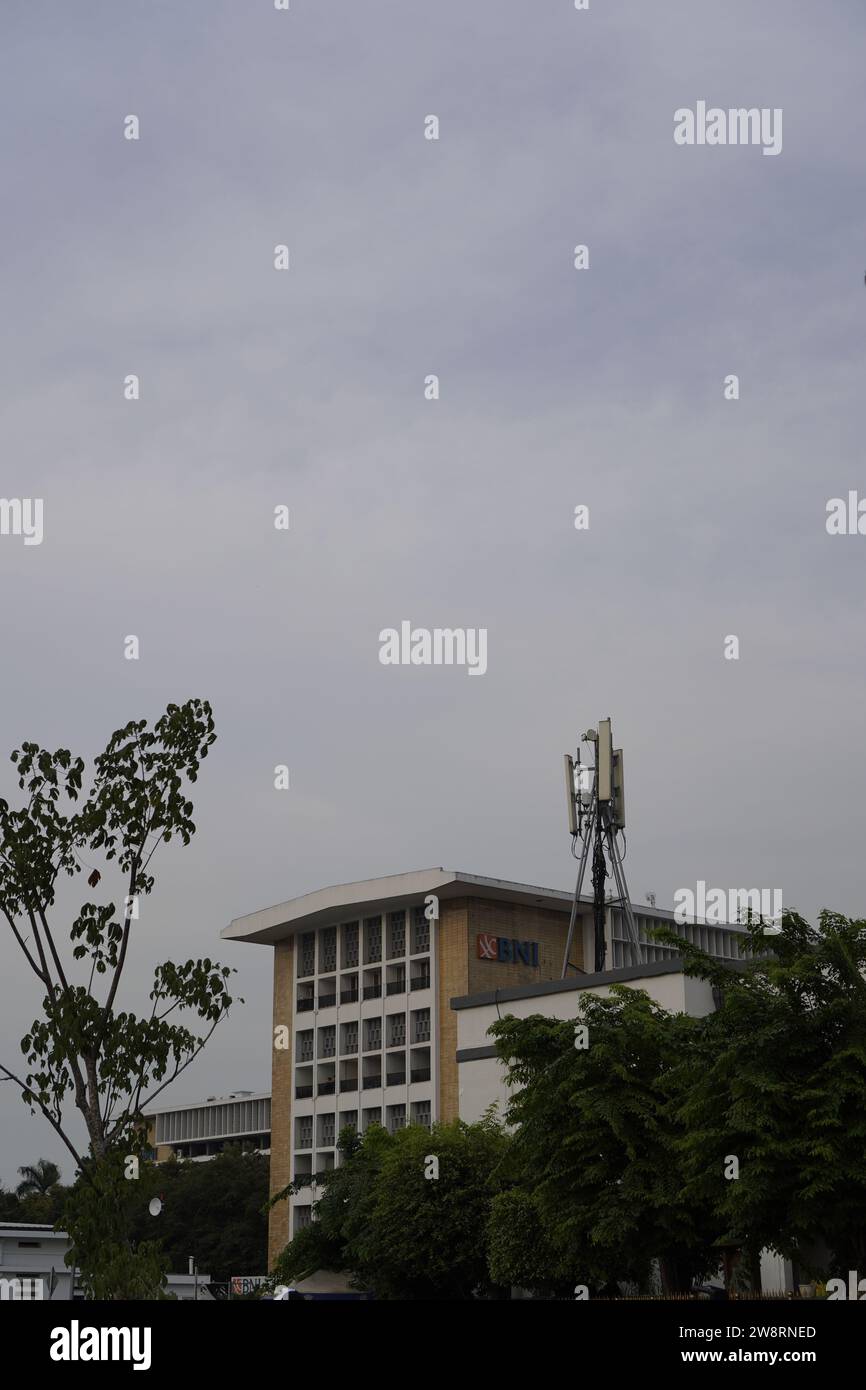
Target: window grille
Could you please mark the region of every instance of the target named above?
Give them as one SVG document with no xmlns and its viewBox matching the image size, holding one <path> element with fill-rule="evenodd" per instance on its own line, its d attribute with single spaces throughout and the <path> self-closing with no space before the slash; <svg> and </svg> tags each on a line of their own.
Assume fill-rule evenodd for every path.
<svg viewBox="0 0 866 1390">
<path fill-rule="evenodd" d="M 382 926 L 381 917 L 367 918 L 364 923 L 365 945 L 364 963 L 369 964 L 381 961 L 382 943 Z"/>
<path fill-rule="evenodd" d="M 299 969 L 299 977 L 311 976 L 315 974 L 315 931 L 302 934 Z"/>
<path fill-rule="evenodd" d="M 430 924 L 425 915 L 424 906 L 413 908 L 412 917 L 412 955 L 428 952 L 430 948 Z"/>
</svg>

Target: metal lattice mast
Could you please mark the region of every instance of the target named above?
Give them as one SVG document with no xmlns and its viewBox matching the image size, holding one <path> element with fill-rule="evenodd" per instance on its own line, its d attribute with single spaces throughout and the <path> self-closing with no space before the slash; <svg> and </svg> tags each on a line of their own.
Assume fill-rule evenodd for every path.
<svg viewBox="0 0 866 1390">
<path fill-rule="evenodd" d="M 573 847 L 580 841 L 581 851 L 562 969 L 563 979 L 570 967 L 576 969 L 570 959 L 581 894 L 591 845 L 593 849 L 593 869 L 595 945 L 594 967 L 597 972 L 603 970 L 606 962 L 605 914 L 606 908 L 604 887 L 609 863 L 618 896 L 606 906 L 619 906 L 623 915 L 632 963 L 641 963 L 642 953 L 637 926 L 631 905 L 618 836 L 625 826 L 624 771 L 622 749 L 613 750 L 610 719 L 600 720 L 598 730 L 588 730 L 582 741 L 595 746 L 595 767 L 582 767 L 578 748 L 576 760 L 565 754 L 565 772 L 569 825 Z"/>
</svg>

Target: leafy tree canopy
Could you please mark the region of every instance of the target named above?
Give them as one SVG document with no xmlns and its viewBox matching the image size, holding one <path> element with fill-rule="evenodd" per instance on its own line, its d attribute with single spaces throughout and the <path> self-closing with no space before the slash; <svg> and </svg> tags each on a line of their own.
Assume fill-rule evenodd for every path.
<svg viewBox="0 0 866 1390">
<path fill-rule="evenodd" d="M 614 985 L 608 997 L 586 994 L 579 998 L 575 1021 L 505 1017 L 490 1029 L 507 1070 L 512 1096 L 505 1117 L 515 1128 L 513 1158 L 532 1203 L 515 1208 L 530 1233 L 539 1222 L 543 1245 L 551 1252 L 548 1279 L 542 1279 L 531 1254 L 529 1268 L 533 1287 L 567 1278 L 597 1289 L 617 1279 L 646 1285 L 654 1258 L 665 1260 L 672 1286 L 682 1286 L 715 1262 L 708 1250 L 715 1230 L 708 1202 L 682 1203 L 683 1171 L 677 1143 L 681 1131 L 665 1083 L 681 1049 L 688 1046 L 700 1023 L 687 1017 L 669 1015 L 640 990 Z M 516 1262 L 506 1265 L 507 1244 L 500 1224 L 497 1241 L 499 1277 L 509 1272 L 513 1282 L 526 1282 L 529 1274 Z M 500 1223 L 510 1207 L 502 1200 L 496 1208 Z"/>
<path fill-rule="evenodd" d="M 233 1276 L 265 1274 L 267 1266 L 267 1216 L 269 1161 L 266 1155 L 242 1152 L 240 1145 L 232 1145 L 213 1158 L 199 1162 L 170 1160 L 156 1168 L 154 1183 L 162 1200 L 162 1211 L 154 1218 L 141 1203 L 132 1222 L 132 1237 L 137 1240 L 157 1239 L 171 1271 L 186 1273 L 190 1255 L 195 1257 L 199 1270 L 210 1275 L 213 1283 L 225 1283 Z"/>
<path fill-rule="evenodd" d="M 43 990 L 42 1011 L 21 1041 L 24 1075 L 0 1063 L 0 1077 L 18 1086 L 25 1103 L 44 1117 L 70 1152 L 94 1199 L 90 1206 L 77 1198 L 75 1208 L 84 1218 L 78 1264 L 99 1259 L 101 1245 L 93 1232 L 101 1211 L 106 1221 L 105 1251 L 118 1240 L 129 1197 L 118 1176 L 126 1155 L 141 1149 L 140 1112 L 194 1060 L 233 1003 L 226 983 L 232 971 L 207 958 L 155 965 L 149 1010 L 142 1017 L 119 1008 L 119 986 L 142 905 L 154 889 L 152 863 L 158 846 L 175 841 L 187 845 L 195 831 L 188 791 L 216 737 L 209 703 L 195 699 L 169 707 L 151 728 L 145 720 L 132 721 L 113 734 L 85 786 L 85 761 L 62 748 L 52 752 L 28 741 L 12 753 L 23 801 L 17 808 L 0 798 L 0 911 L 26 963 Z M 66 923 L 58 898 L 58 883 L 85 873 L 90 888 L 118 873 L 120 894 L 83 902 Z M 69 1100 L 88 1141 L 83 1146 L 67 1114 Z M 109 1286 L 91 1265 L 94 1285 Z M 77 1242 L 79 1229 L 70 1217 L 70 1233 Z M 204 1028 L 201 1032 L 178 1018 L 184 1016 Z M 64 929 L 72 950 L 61 949 Z"/>
<path fill-rule="evenodd" d="M 412 1125 L 392 1135 L 375 1125 L 360 1139 L 350 1130 L 339 1136 L 343 1162 L 332 1172 L 320 1175 L 325 1191 L 316 1205 L 316 1220 L 291 1241 L 278 1262 L 277 1277 L 289 1282 L 322 1267 L 350 1271 L 360 1286 L 373 1288 L 380 1299 L 465 1299 L 494 1292 L 487 1261 L 487 1229 L 493 1198 L 506 1182 L 505 1167 L 509 1144 L 504 1128 L 490 1115 L 477 1124 L 454 1123 L 434 1125 L 432 1131 Z"/>
<path fill-rule="evenodd" d="M 767 936 L 759 923 L 750 928 L 754 955 L 743 968 L 732 969 L 676 938 L 690 974 L 710 980 L 721 997 L 721 1007 L 703 1022 L 693 1047 L 684 1053 L 674 1078 L 683 1133 L 680 1146 L 687 1180 L 684 1192 L 687 1200 L 713 1200 L 723 1232 L 757 1247 L 769 1246 L 822 1273 L 813 1256 L 816 1240 L 826 1242 L 837 1265 L 845 1269 L 866 1266 L 866 921 L 824 910 L 815 929 L 795 912 L 784 913 L 781 933 Z M 738 1159 L 739 1176 L 734 1180 L 719 1179 L 729 1155 Z"/>
</svg>

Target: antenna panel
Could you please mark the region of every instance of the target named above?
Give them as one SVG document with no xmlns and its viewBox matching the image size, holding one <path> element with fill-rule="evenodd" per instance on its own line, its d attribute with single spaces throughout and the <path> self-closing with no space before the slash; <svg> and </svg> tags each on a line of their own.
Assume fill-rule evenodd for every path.
<svg viewBox="0 0 866 1390">
<path fill-rule="evenodd" d="M 610 718 L 599 720 L 597 752 L 597 794 L 599 802 L 610 802 L 613 797 L 613 757 L 611 723 Z"/>
<path fill-rule="evenodd" d="M 614 825 L 619 829 L 624 829 L 625 823 L 624 773 L 623 758 L 623 750 L 613 750 L 613 792 L 612 817 Z"/>
<path fill-rule="evenodd" d="M 575 800 L 575 772 L 573 758 L 567 753 L 564 757 L 565 780 L 568 811 L 568 817 L 569 831 L 572 836 L 576 836 L 578 832 L 577 818 Z"/>
</svg>

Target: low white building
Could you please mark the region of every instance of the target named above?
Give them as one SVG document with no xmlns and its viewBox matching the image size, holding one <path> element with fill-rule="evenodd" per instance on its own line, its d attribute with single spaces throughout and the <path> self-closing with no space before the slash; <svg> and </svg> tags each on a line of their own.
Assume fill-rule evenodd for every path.
<svg viewBox="0 0 866 1390">
<path fill-rule="evenodd" d="M 537 1015 L 565 1020 L 577 1018 L 578 1002 L 584 991 L 606 997 L 613 984 L 624 984 L 647 992 L 653 1000 L 669 1011 L 700 1017 L 714 1011 L 712 987 L 705 981 L 684 975 L 682 960 L 678 958 L 551 981 L 506 987 L 451 999 L 451 1008 L 457 1013 L 457 1052 L 460 1119 L 476 1122 L 491 1104 L 497 1103 L 503 1112 L 508 1098 L 505 1071 L 487 1031 L 497 1019 L 507 1015 L 522 1018 Z"/>
<path fill-rule="evenodd" d="M 65 1265 L 64 1258 L 69 1246 L 69 1238 L 65 1232 L 56 1232 L 50 1224 L 25 1223 L 0 1223 L 0 1299 L 70 1301 L 73 1296 L 73 1271 Z"/>
<path fill-rule="evenodd" d="M 84 1295 L 77 1279 L 73 1288 L 74 1271 L 64 1262 L 70 1243 L 68 1233 L 56 1230 L 49 1224 L 23 1223 L 0 1223 L 0 1300 L 60 1302 L 83 1299 Z M 196 1275 L 168 1275 L 166 1292 L 183 1301 L 214 1301 L 208 1290 L 211 1276 L 200 1273 Z"/>
</svg>

